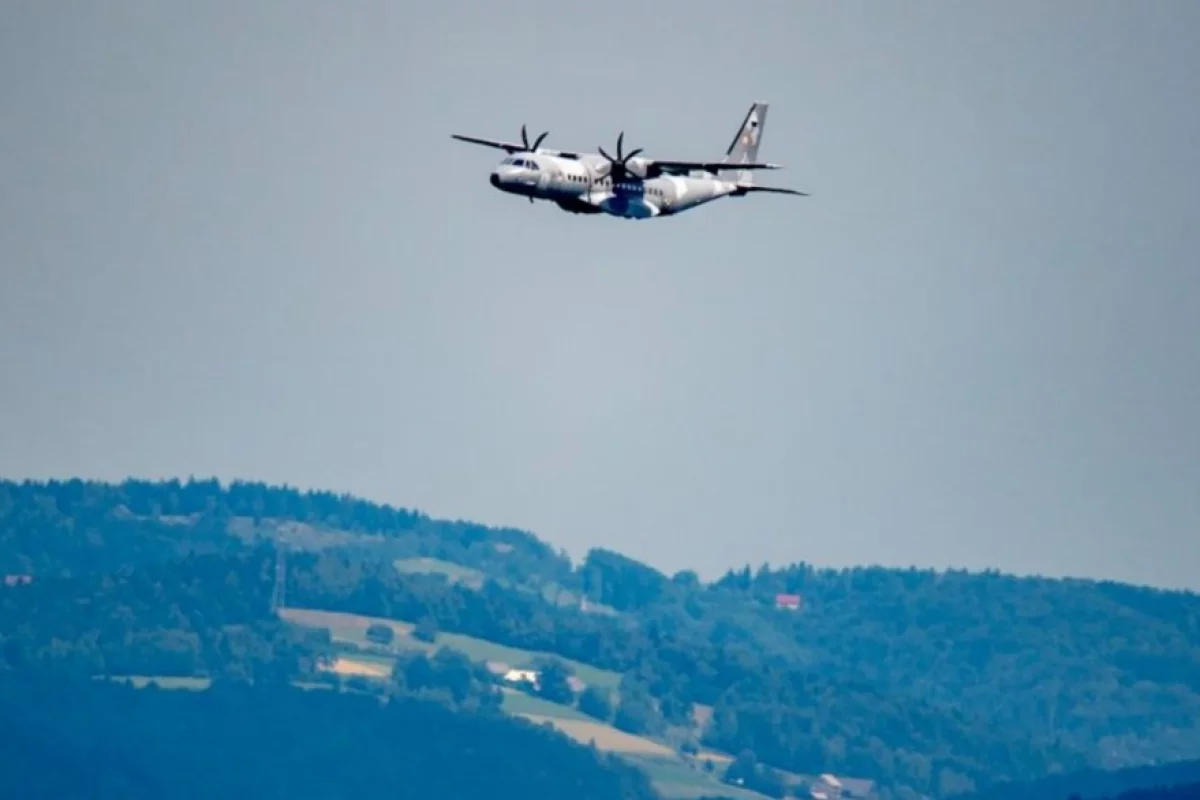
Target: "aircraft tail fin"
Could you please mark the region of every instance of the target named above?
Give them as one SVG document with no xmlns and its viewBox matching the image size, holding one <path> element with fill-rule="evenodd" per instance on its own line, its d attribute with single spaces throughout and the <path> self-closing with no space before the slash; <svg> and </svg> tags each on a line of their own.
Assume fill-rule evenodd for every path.
<svg viewBox="0 0 1200 800">
<path fill-rule="evenodd" d="M 727 150 L 722 163 L 733 165 L 740 163 L 756 163 L 768 109 L 768 103 L 757 103 L 752 104 L 745 116 L 737 133 Z M 729 169 L 721 172 L 722 177 L 732 178 L 740 184 L 753 184 L 753 170 L 740 170 L 733 166 Z"/>
</svg>

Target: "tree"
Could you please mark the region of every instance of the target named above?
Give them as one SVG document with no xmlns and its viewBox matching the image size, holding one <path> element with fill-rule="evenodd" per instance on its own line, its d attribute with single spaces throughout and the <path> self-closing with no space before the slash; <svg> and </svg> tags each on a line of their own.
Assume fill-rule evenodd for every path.
<svg viewBox="0 0 1200 800">
<path fill-rule="evenodd" d="M 678 693 L 669 692 L 660 697 L 661 715 L 670 724 L 680 726 L 688 725 L 692 722 L 693 706 L 691 701 L 680 697 Z"/>
<path fill-rule="evenodd" d="M 752 781 L 759 762 L 752 750 L 745 749 L 740 751 L 734 760 L 730 762 L 723 775 L 723 779 L 726 783 L 735 784 L 744 784 Z"/>
<path fill-rule="evenodd" d="M 593 548 L 588 553 L 581 569 L 584 589 L 588 597 L 620 610 L 634 610 L 649 606 L 663 596 L 669 582 L 666 576 L 651 567 L 615 552 L 600 548 Z"/>
<path fill-rule="evenodd" d="M 430 615 L 426 615 L 421 617 L 414 628 L 412 635 L 417 640 L 429 643 L 435 643 L 439 631 L 436 619 Z"/>
<path fill-rule="evenodd" d="M 561 659 L 549 658 L 540 660 L 535 663 L 535 668 L 538 672 L 537 695 L 552 702 L 567 705 L 572 704 L 574 700 L 574 693 L 569 681 L 572 674 L 570 669 Z"/>
<path fill-rule="evenodd" d="M 784 797 L 787 792 L 787 785 L 781 774 L 766 765 L 759 762 L 755 754 L 749 750 L 742 750 L 734 761 L 730 763 L 723 777 L 724 781 L 772 797 L 779 798 Z"/>
<path fill-rule="evenodd" d="M 653 699 L 645 685 L 638 682 L 622 679 L 620 702 L 614 720 L 614 727 L 631 734 L 659 734 L 665 729 L 665 723 Z"/>
<path fill-rule="evenodd" d="M 369 626 L 366 632 L 366 638 L 374 643 L 385 646 L 390 645 L 394 639 L 394 631 L 391 626 L 379 623 L 374 623 Z"/>
<path fill-rule="evenodd" d="M 701 582 L 697 573 L 693 570 L 682 570 L 675 573 L 671 578 L 671 582 L 678 587 L 688 592 L 693 592 L 697 590 L 701 587 Z"/>
<path fill-rule="evenodd" d="M 579 699 L 578 707 L 581 712 L 607 723 L 612 717 L 612 705 L 610 694 L 607 690 L 594 686 L 588 686 L 582 693 Z"/>
</svg>

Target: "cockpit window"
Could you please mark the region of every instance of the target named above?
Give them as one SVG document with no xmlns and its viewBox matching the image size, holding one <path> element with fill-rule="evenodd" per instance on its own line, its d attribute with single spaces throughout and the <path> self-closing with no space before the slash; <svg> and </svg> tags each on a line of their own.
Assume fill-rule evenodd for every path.
<svg viewBox="0 0 1200 800">
<path fill-rule="evenodd" d="M 500 162 L 503 164 L 527 168 L 535 171 L 540 169 L 536 163 L 528 159 L 512 156 L 511 156 Z"/>
</svg>

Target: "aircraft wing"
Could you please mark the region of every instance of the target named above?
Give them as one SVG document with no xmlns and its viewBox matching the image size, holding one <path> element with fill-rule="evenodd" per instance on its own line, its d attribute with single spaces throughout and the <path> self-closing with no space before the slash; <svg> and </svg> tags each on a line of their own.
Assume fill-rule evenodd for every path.
<svg viewBox="0 0 1200 800">
<path fill-rule="evenodd" d="M 528 152 L 529 148 L 524 143 L 511 142 L 457 134 L 451 134 L 452 139 L 503 150 L 511 154 L 515 152 Z M 577 158 L 577 154 L 543 147 L 539 147 L 538 152 L 549 155 L 570 158 Z"/>
<path fill-rule="evenodd" d="M 526 149 L 522 143 L 517 143 L 469 136 L 456 134 L 451 134 L 452 138 L 466 142 L 495 148 L 504 150 L 510 153 L 518 151 L 522 151 Z"/>
<path fill-rule="evenodd" d="M 713 173 L 724 170 L 739 170 L 782 169 L 782 165 L 770 163 L 743 163 L 718 161 L 720 162 L 702 162 L 649 159 L 651 164 L 666 171 L 677 171 L 684 172 L 694 170 L 702 170 Z"/>
<path fill-rule="evenodd" d="M 645 159 L 652 166 L 666 172 L 686 172 L 694 170 L 701 170 L 713 173 L 724 170 L 767 170 L 782 169 L 782 165 L 770 163 L 745 163 L 718 161 L 693 161 Z M 452 139 L 503 150 L 509 153 L 528 151 L 527 146 L 521 143 L 457 134 L 451 134 Z M 555 150 L 548 148 L 539 148 L 539 153 L 570 158 L 578 158 L 577 153 Z"/>
</svg>

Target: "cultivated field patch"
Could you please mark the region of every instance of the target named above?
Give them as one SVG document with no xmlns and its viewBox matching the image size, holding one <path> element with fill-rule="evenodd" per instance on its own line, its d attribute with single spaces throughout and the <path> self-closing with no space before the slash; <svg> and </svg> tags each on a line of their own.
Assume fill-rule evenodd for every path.
<svg viewBox="0 0 1200 800">
<path fill-rule="evenodd" d="M 738 800 L 765 800 L 765 796 L 742 788 L 726 784 L 719 779 L 720 771 L 706 773 L 695 763 L 689 763 L 678 757 L 627 755 L 626 759 L 645 771 L 656 789 L 663 797 L 675 800 L 688 800 L 705 797 L 723 797 Z"/>
<path fill-rule="evenodd" d="M 555 703 L 507 687 L 502 689 L 503 710 L 511 714 L 524 716 L 528 715 L 556 719 L 571 720 L 600 723 L 599 721 L 571 707 Z"/>
<path fill-rule="evenodd" d="M 323 666 L 322 669 L 345 676 L 355 676 L 386 679 L 391 677 L 392 671 L 392 666 L 382 660 L 342 656 L 338 656 L 331 665 Z"/>
<path fill-rule="evenodd" d="M 538 724 L 549 723 L 572 739 L 584 744 L 594 741 L 598 750 L 622 754 L 630 754 L 672 756 L 674 752 L 670 748 L 645 738 L 632 735 L 595 720 L 566 719 L 534 714 L 518 714 Z"/>
<path fill-rule="evenodd" d="M 460 634 L 439 632 L 435 646 L 412 638 L 413 624 L 401 621 L 336 612 L 310 609 L 285 608 L 280 610 L 280 617 L 300 626 L 329 629 L 333 640 L 363 646 L 375 646 L 365 638 L 369 626 L 376 623 L 391 626 L 396 636 L 392 646 L 394 650 L 418 649 L 429 653 L 446 646 L 462 652 L 473 660 L 503 664 L 510 668 L 527 668 L 539 657 L 553 655 L 515 648 Z M 568 659 L 562 659 L 585 684 L 611 689 L 618 688 L 621 674 Z"/>
<path fill-rule="evenodd" d="M 202 677 L 130 675 L 126 676 L 111 676 L 111 680 L 118 682 L 127 683 L 137 688 L 145 688 L 153 684 L 162 689 L 173 690 L 181 690 L 202 691 L 208 689 L 212 682 L 210 678 Z"/>
<path fill-rule="evenodd" d="M 437 574 L 444 575 L 450 583 L 460 583 L 473 588 L 479 588 L 484 584 L 485 578 L 484 574 L 478 570 L 450 562 L 428 557 L 400 559 L 393 562 L 395 569 L 402 574 Z"/>
</svg>

